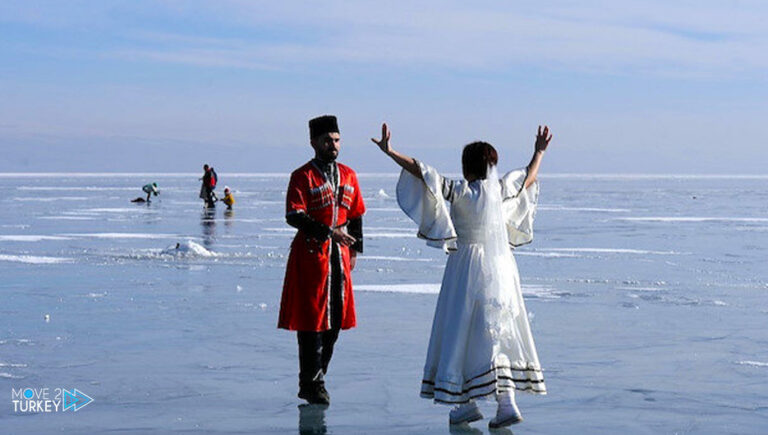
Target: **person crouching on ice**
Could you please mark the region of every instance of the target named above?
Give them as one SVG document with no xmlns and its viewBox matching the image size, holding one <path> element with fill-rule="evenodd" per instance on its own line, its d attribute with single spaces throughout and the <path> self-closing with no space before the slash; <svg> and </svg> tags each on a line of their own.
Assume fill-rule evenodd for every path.
<svg viewBox="0 0 768 435">
<path fill-rule="evenodd" d="M 146 199 L 139 197 L 131 201 L 132 202 L 142 203 L 145 202 L 149 204 L 151 195 L 153 194 L 156 196 L 160 193 L 156 183 L 153 182 L 145 185 L 142 187 L 142 191 L 147 194 Z"/>
<path fill-rule="evenodd" d="M 232 210 L 232 207 L 235 202 L 235 200 L 228 186 L 225 186 L 224 191 L 224 196 L 222 200 L 221 201 L 227 206 L 227 210 Z"/>
<path fill-rule="evenodd" d="M 351 168 L 336 162 L 340 147 L 340 135 L 336 117 L 328 115 L 309 120 L 310 142 L 316 156 L 291 174 L 286 200 L 286 219 L 288 224 L 298 229 L 290 250 L 282 293 L 278 327 L 297 332 L 299 360 L 299 397 L 312 404 L 330 404 L 330 398 L 325 386 L 325 378 L 340 329 L 353 328 L 356 322 L 351 273 L 355 266 L 357 253 L 363 251 L 362 222 L 365 207 L 356 174 Z"/>
</svg>

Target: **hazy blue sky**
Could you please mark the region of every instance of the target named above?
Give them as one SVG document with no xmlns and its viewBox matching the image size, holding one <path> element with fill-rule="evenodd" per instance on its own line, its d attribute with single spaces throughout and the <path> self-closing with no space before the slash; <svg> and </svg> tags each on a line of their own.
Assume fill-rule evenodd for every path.
<svg viewBox="0 0 768 435">
<path fill-rule="evenodd" d="M 768 2 L 755 0 L 484 2 L 420 1 L 402 2 L 364 1 L 281 2 L 273 1 L 23 1 L 0 2 L 0 171 L 196 171 L 205 160 L 223 171 L 287 172 L 310 158 L 306 121 L 317 114 L 337 113 L 344 143 L 340 160 L 362 171 L 395 171 L 369 140 L 384 119 L 392 125 L 394 145 L 447 171 L 458 171 L 461 145 L 482 138 L 498 146 L 505 167 L 527 163 L 538 123 L 550 123 L 556 136 L 543 170 L 551 172 L 667 173 L 768 173 L 768 134 L 763 127 L 768 117 Z"/>
</svg>

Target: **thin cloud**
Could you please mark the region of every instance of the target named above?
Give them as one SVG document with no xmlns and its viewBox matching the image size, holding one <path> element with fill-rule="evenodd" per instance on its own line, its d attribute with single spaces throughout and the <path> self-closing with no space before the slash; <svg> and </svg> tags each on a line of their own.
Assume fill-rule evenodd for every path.
<svg viewBox="0 0 768 435">
<path fill-rule="evenodd" d="M 108 28 L 108 43 L 92 49 L 96 56 L 147 62 L 175 63 L 194 66 L 273 70 L 305 69 L 322 60 L 351 65 L 447 70 L 501 72 L 523 66 L 602 74 L 749 79 L 761 77 L 768 64 L 768 32 L 761 19 L 768 15 L 768 5 L 755 1 L 741 1 L 738 8 L 720 1 L 638 1 L 606 2 L 594 0 L 546 2 L 548 4 L 433 1 L 393 4 L 373 1 L 339 2 L 270 2 L 233 0 L 212 2 L 198 1 L 169 1 L 121 4 L 52 2 L 33 5 L 20 4 L 0 7 L 2 20 L 58 29 L 70 27 L 101 34 Z M 177 22 L 189 22 L 181 32 Z"/>
</svg>

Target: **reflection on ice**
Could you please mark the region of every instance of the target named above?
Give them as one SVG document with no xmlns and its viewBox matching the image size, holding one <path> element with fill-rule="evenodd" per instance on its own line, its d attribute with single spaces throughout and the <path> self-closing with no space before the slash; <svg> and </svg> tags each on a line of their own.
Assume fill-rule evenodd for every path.
<svg viewBox="0 0 768 435">
<path fill-rule="evenodd" d="M 213 208 L 206 208 L 201 215 L 202 240 L 205 246 L 210 247 L 214 243 L 216 236 L 216 209 L 212 207 Z"/>
<path fill-rule="evenodd" d="M 300 435 L 323 435 L 327 433 L 327 428 L 325 420 L 325 412 L 329 407 L 326 405 L 319 405 L 303 404 L 298 406 L 299 414 L 299 420 L 298 427 Z"/>
</svg>

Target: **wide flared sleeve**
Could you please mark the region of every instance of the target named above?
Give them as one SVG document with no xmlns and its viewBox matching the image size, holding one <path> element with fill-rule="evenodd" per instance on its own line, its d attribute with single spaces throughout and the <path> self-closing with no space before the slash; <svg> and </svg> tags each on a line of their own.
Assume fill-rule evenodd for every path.
<svg viewBox="0 0 768 435">
<path fill-rule="evenodd" d="M 423 180 L 402 169 L 397 185 L 396 193 L 399 206 L 419 227 L 418 237 L 426 240 L 428 246 L 440 248 L 446 251 L 455 250 L 457 236 L 443 192 L 445 180 L 435 169 L 417 160 Z"/>
<path fill-rule="evenodd" d="M 527 168 L 520 168 L 507 173 L 500 180 L 502 186 L 503 208 L 509 242 L 513 248 L 533 242 L 533 224 L 535 217 L 539 192 L 539 184 L 538 179 L 526 189 L 523 188 L 527 173 Z"/>
</svg>

